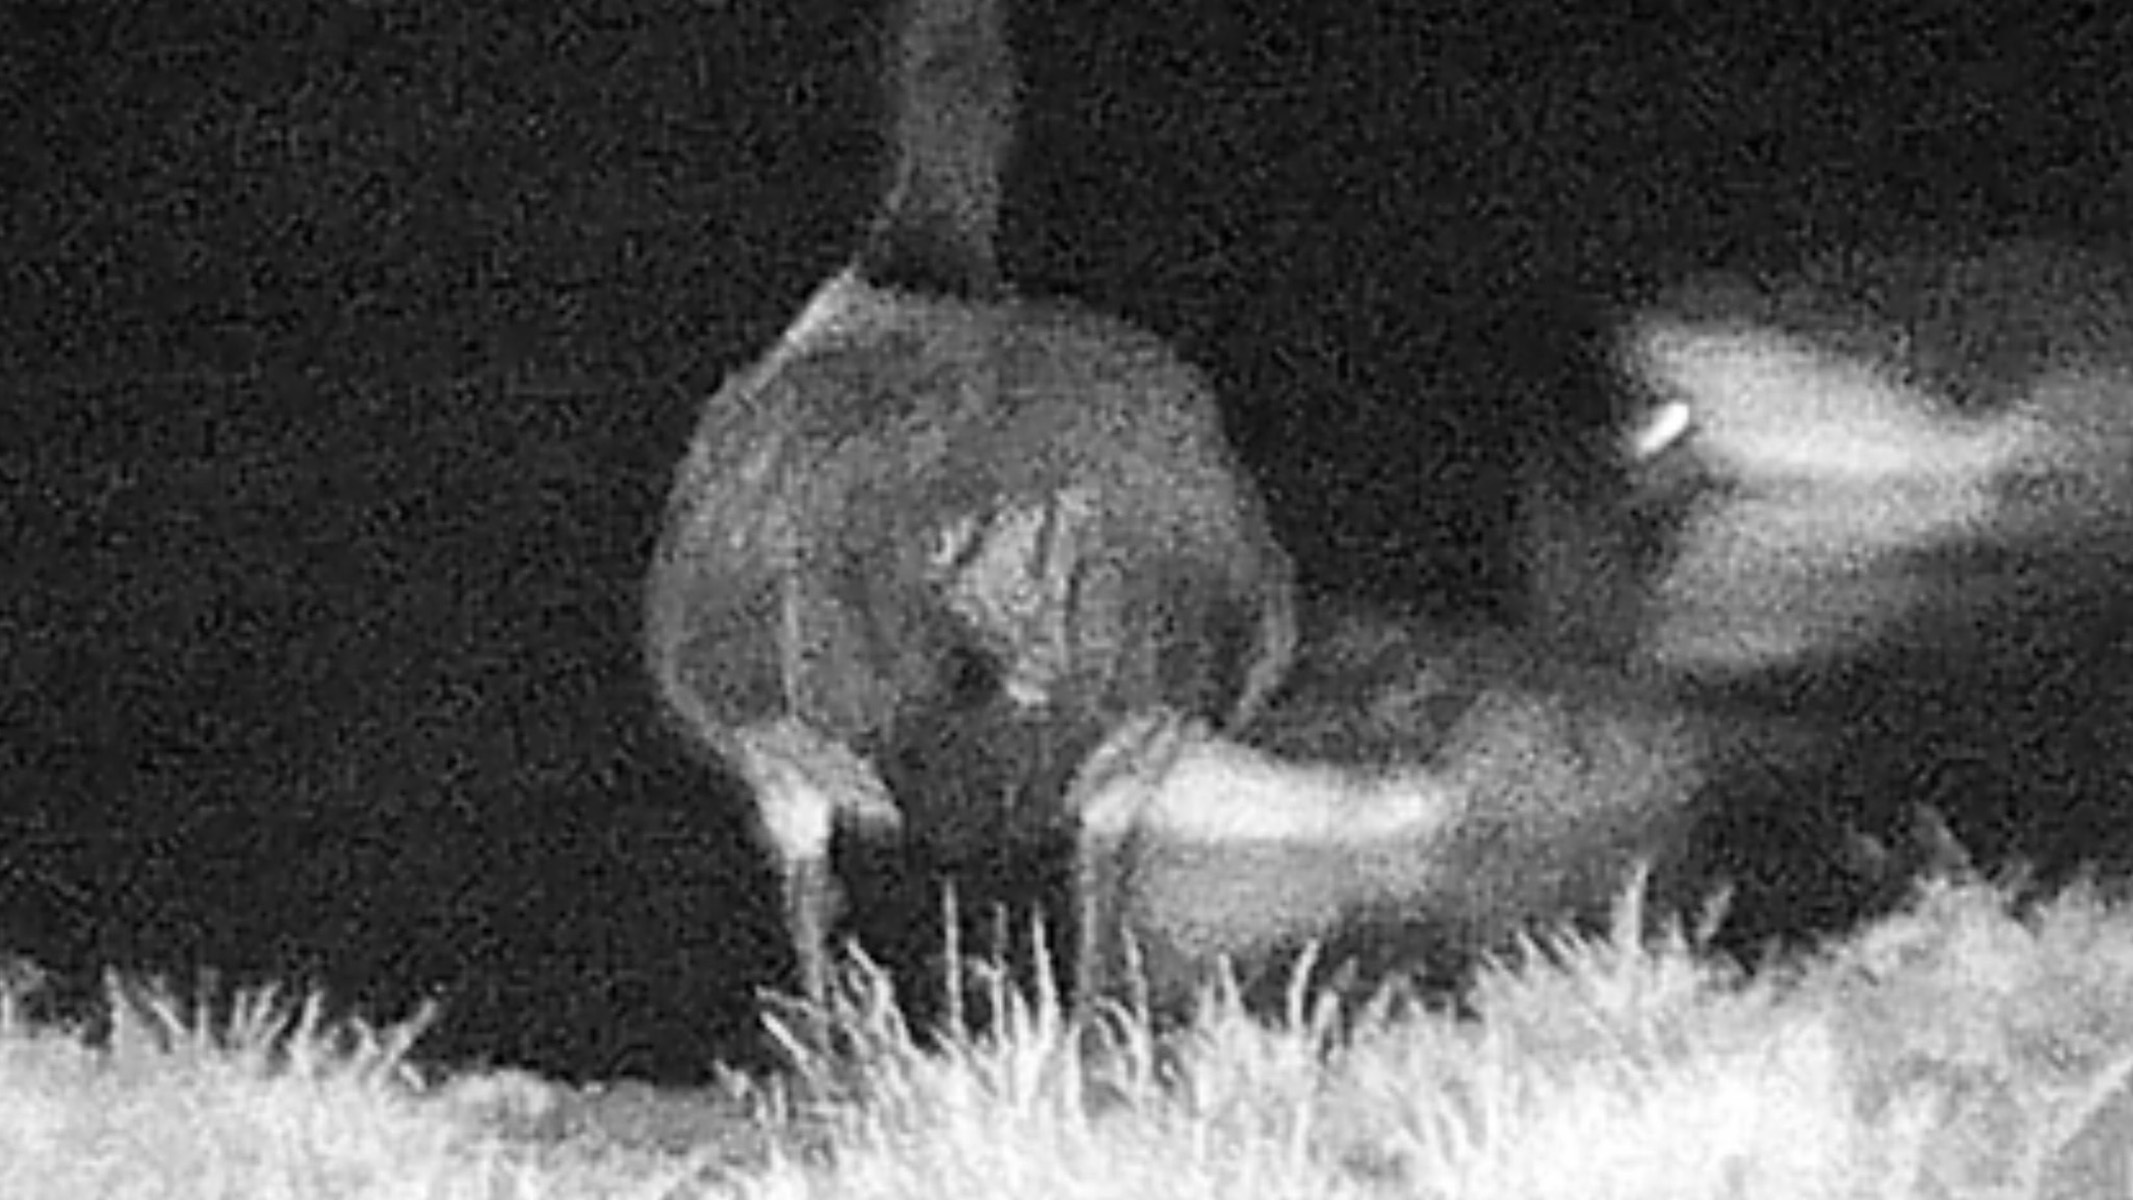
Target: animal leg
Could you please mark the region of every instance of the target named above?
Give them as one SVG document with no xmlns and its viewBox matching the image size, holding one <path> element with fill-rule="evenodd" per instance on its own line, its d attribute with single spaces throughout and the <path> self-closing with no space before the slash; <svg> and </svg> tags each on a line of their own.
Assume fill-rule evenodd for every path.
<svg viewBox="0 0 2133 1200">
<path fill-rule="evenodd" d="M 1079 770 L 1067 794 L 1066 809 L 1077 828 L 1075 899 L 1077 926 L 1074 1003 L 1084 1010 L 1112 992 L 1121 965 L 1113 960 L 1130 954 L 1124 911 L 1132 841 L 1147 805 L 1158 795 L 1160 784 L 1193 740 L 1206 735 L 1204 724 L 1164 708 L 1130 717 L 1101 742 Z"/>
<path fill-rule="evenodd" d="M 851 749 L 791 717 L 738 731 L 739 765 L 756 798 L 760 828 L 781 879 L 783 914 L 798 963 L 805 997 L 819 1007 L 827 998 L 830 963 L 828 936 L 841 900 L 829 861 L 831 837 L 839 822 L 873 832 L 895 832 L 903 820 L 878 772 Z"/>
</svg>

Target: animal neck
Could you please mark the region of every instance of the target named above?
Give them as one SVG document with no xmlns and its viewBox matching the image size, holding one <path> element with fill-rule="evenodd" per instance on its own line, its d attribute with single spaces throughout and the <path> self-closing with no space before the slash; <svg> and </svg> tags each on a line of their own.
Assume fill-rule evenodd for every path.
<svg viewBox="0 0 2133 1200">
<path fill-rule="evenodd" d="M 874 286 L 899 293 L 988 303 L 1004 292 L 996 247 L 1004 171 L 1012 140 L 1018 77 L 1007 34 L 1004 0 L 909 0 L 898 44 L 888 59 L 895 160 L 886 199 L 856 261 L 859 275 Z"/>
</svg>

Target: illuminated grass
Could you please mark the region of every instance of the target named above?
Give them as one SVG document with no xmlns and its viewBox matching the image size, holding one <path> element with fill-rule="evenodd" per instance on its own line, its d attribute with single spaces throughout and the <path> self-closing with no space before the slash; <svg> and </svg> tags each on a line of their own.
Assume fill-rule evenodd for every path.
<svg viewBox="0 0 2133 1200">
<path fill-rule="evenodd" d="M 1751 980 L 1693 957 L 1680 939 L 1638 943 L 1625 920 L 1608 939 L 1547 939 L 1551 952 L 1483 969 L 1464 1020 L 1395 996 L 1336 1021 L 1333 1006 L 1299 992 L 1285 1019 L 1257 1019 L 1216 986 L 1193 1023 L 1159 1039 L 1137 1015 L 1114 1012 L 1096 1028 L 1071 1019 L 1054 989 L 1025 994 L 972 966 L 983 1022 L 927 1040 L 907 1029 L 884 973 L 855 961 L 820 1024 L 780 1010 L 794 1069 L 780 1079 L 731 1078 L 699 1094 L 561 1088 L 518 1074 L 428 1080 L 407 1058 L 432 1013 L 386 1027 L 323 1018 L 324 1004 L 252 993 L 223 1006 L 178 1003 L 165 988 L 109 982 L 107 1036 L 28 1025 L 11 999 L 33 976 L 14 980 L 0 1038 L 0 1195 L 123 1196 L 1136 1196 L 1180 1197 L 1513 1196 L 2133 1195 L 2124 1148 L 2133 1133 L 2133 925 L 2083 892 L 2017 922 L 2000 891 L 1969 882 L 1928 886 L 1917 906 L 1811 963 Z"/>
</svg>

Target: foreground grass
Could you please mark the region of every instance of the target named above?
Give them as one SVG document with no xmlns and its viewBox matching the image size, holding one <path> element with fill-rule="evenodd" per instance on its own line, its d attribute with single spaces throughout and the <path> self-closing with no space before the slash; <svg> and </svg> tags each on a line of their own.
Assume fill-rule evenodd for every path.
<svg viewBox="0 0 2133 1200">
<path fill-rule="evenodd" d="M 836 1056 L 797 1051 L 796 1074 L 675 1096 L 630 1089 L 573 1091 L 514 1074 L 427 1080 L 407 1059 L 424 1017 L 381 1031 L 257 994 L 216 1020 L 192 1014 L 165 993 L 113 983 L 109 1036 L 31 1025 L 11 1002 L 0 1015 L 0 1196 L 485 1197 L 1310 1197 L 2133 1196 L 2133 921 L 2078 894 L 2019 922 L 1990 888 L 1938 885 L 1915 908 L 1801 970 L 1741 984 L 1672 945 L 1640 947 L 1626 934 L 1481 978 L 1470 1022 L 1388 1002 L 1336 1030 L 1325 1014 L 1262 1024 L 1222 1001 L 1161 1048 L 1131 1019 L 1100 1040 L 1076 1035 L 1051 999 L 1012 1000 L 999 1033 L 920 1050 L 874 977 L 857 972 L 836 1020 Z"/>
</svg>

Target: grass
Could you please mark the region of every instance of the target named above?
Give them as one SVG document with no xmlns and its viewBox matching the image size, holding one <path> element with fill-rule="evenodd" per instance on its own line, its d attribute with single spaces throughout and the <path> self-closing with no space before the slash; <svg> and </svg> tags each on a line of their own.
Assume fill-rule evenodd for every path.
<svg viewBox="0 0 2133 1200">
<path fill-rule="evenodd" d="M 1485 968 L 1464 1021 L 1389 994 L 1348 1021 L 1300 995 L 1284 1019 L 1257 1019 L 1218 988 L 1192 1024 L 1161 1040 L 1126 1012 L 1092 1031 L 1068 1020 L 1056 995 L 989 989 L 999 1020 L 931 1042 L 912 1036 L 880 972 L 855 962 L 828 1016 L 835 1052 L 820 1050 L 786 1017 L 795 1069 L 685 1094 L 625 1088 L 571 1090 L 514 1072 L 430 1077 L 411 1057 L 432 1012 L 386 1027 L 325 1019 L 323 1001 L 254 993 L 223 1007 L 181 1003 L 164 987 L 111 979 L 100 1030 L 33 1024 L 12 997 L 0 1014 L 0 1193 L 64 1200 L 92 1196 L 400 1197 L 987 1196 L 1282 1197 L 2133 1196 L 2133 921 L 2081 891 L 2017 920 L 2003 891 L 1968 881 L 1929 885 L 1912 908 L 1805 963 L 1749 979 L 1696 957 L 1680 939 L 1639 944 L 1626 930 Z M 34 986 L 34 972 L 11 972 L 11 990 Z"/>
</svg>

